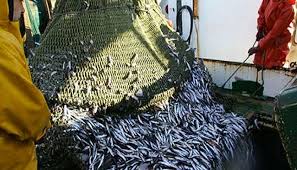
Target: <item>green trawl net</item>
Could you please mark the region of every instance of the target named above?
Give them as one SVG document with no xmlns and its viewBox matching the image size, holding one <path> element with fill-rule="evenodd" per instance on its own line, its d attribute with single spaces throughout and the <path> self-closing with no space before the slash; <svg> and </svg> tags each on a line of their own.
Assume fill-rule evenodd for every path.
<svg viewBox="0 0 297 170">
<path fill-rule="evenodd" d="M 194 54 L 175 32 L 169 28 L 165 19 L 162 15 L 157 4 L 153 1 L 136 0 L 132 2 L 128 0 L 87 0 L 65 0 L 58 2 L 53 20 L 46 30 L 40 47 L 35 51 L 35 55 L 31 56 L 30 61 L 34 81 L 44 93 L 47 99 L 56 103 L 70 105 L 85 108 L 93 108 L 94 113 L 100 113 L 108 110 L 117 111 L 126 111 L 132 109 L 142 110 L 157 105 L 166 100 L 172 95 L 182 81 L 187 78 L 189 65 L 195 60 Z"/>
</svg>

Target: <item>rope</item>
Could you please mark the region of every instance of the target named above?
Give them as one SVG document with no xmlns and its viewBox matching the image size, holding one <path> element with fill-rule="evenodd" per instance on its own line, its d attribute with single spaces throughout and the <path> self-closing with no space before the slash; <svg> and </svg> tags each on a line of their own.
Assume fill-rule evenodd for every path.
<svg viewBox="0 0 297 170">
<path fill-rule="evenodd" d="M 252 55 L 248 55 L 247 57 L 238 67 L 229 77 L 224 83 L 221 87 L 222 88 L 224 88 L 227 82 L 229 82 L 229 81 L 237 72 L 245 63 L 250 57 Z M 255 41 L 252 47 L 255 47 L 255 45 L 257 41 Z"/>
</svg>

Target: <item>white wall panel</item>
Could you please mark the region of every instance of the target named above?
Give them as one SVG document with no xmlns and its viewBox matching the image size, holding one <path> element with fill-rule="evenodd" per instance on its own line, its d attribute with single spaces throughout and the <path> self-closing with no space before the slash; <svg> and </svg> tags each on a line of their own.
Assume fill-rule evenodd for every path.
<svg viewBox="0 0 297 170">
<path fill-rule="evenodd" d="M 228 61 L 241 62 L 247 57 L 247 52 L 248 50 L 255 40 L 255 36 L 257 31 L 256 26 L 256 22 L 258 14 L 257 12 L 259 7 L 261 3 L 261 0 L 199 0 L 199 16 L 200 14 L 199 29 L 200 55 L 203 58 Z M 253 57 L 250 58 L 249 62 L 251 62 Z"/>
</svg>

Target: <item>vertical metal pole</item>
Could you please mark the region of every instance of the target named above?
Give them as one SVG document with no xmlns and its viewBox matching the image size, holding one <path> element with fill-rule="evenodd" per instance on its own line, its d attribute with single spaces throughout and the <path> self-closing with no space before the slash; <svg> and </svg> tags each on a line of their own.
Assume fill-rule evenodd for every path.
<svg viewBox="0 0 297 170">
<path fill-rule="evenodd" d="M 45 8 L 45 11 L 47 15 L 49 21 L 52 20 L 51 11 L 50 7 L 49 9 L 48 1 L 47 0 L 43 0 L 43 4 Z"/>
<path fill-rule="evenodd" d="M 194 18 L 198 18 L 199 17 L 198 10 L 198 0 L 193 0 L 193 16 Z"/>
<path fill-rule="evenodd" d="M 180 35 L 184 34 L 183 33 L 182 22 L 183 24 L 182 19 L 182 17 L 180 17 L 179 22 L 178 21 L 177 25 Z M 177 0 L 177 12 L 176 10 L 178 16 L 178 11 L 181 9 L 182 5 L 182 0 Z"/>
</svg>

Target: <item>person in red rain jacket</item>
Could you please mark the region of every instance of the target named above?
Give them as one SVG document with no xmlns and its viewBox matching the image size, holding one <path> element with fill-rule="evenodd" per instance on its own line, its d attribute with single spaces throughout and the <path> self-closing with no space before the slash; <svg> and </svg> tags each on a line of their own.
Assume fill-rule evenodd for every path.
<svg viewBox="0 0 297 170">
<path fill-rule="evenodd" d="M 282 67 L 287 55 L 289 51 L 288 43 L 289 43 L 291 39 L 291 35 L 288 29 L 290 24 L 293 20 L 294 16 L 293 4 L 295 4 L 295 0 L 263 0 L 259 10 L 258 25 L 258 31 L 257 36 L 258 46 L 254 47 L 249 50 L 249 55 L 255 54 L 254 63 L 258 68 L 278 68 Z"/>
</svg>

